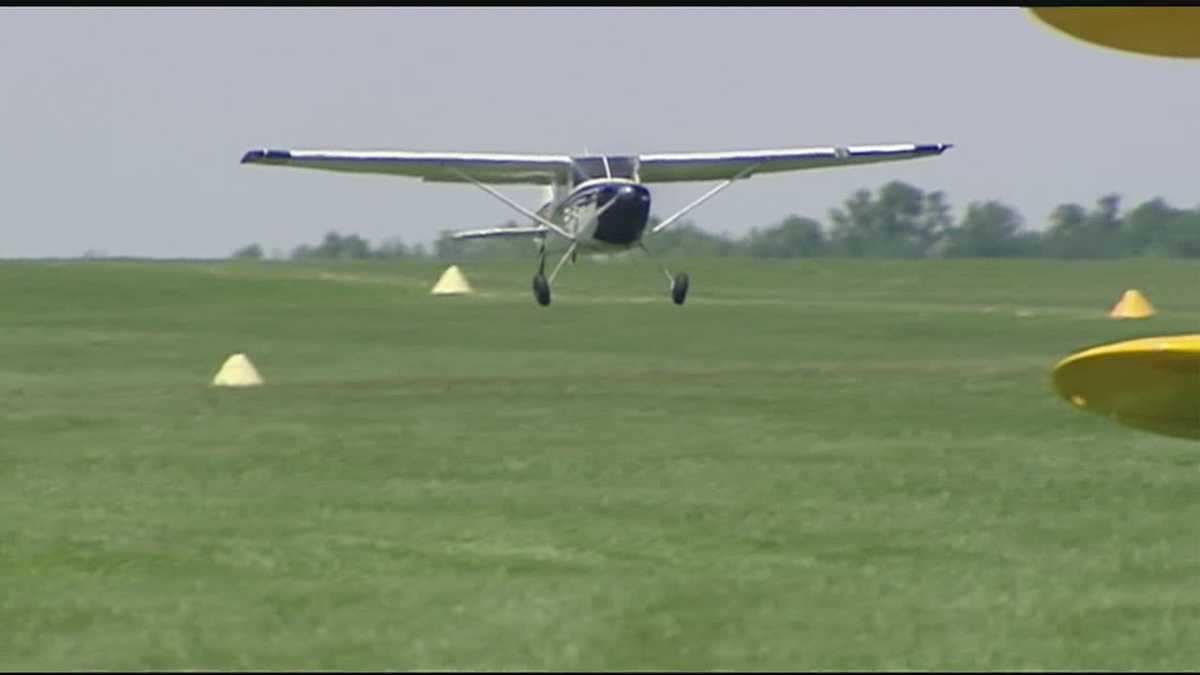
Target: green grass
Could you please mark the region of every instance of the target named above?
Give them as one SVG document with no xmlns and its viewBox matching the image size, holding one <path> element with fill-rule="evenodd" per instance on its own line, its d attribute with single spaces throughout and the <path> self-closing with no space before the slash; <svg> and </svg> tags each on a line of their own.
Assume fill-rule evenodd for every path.
<svg viewBox="0 0 1200 675">
<path fill-rule="evenodd" d="M 535 306 L 529 287 L 533 259 L 524 263 L 476 263 L 463 268 L 479 295 L 446 299 L 427 295 L 442 266 L 432 264 L 0 263 L 0 669 L 142 669 L 1184 669 L 1200 667 L 1200 445 L 1120 426 L 1058 400 L 1048 385 L 1049 367 L 1078 348 L 1123 338 L 1200 329 L 1200 271 L 1185 262 L 1037 262 L 691 261 L 692 294 L 684 308 L 671 305 L 662 276 L 648 263 L 586 261 L 562 272 L 551 308 Z M 234 391 L 207 386 L 222 361 L 236 350 L 249 354 L 268 385 Z M 1143 322 L 1104 318 L 1126 287 L 1143 290 L 1160 314 Z"/>
</svg>

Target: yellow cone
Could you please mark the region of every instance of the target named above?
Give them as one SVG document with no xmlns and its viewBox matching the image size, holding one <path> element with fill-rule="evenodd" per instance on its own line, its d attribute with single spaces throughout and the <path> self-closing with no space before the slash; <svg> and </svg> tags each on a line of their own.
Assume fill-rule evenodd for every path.
<svg viewBox="0 0 1200 675">
<path fill-rule="evenodd" d="M 263 385 L 263 381 L 254 365 L 244 354 L 239 353 L 231 356 L 227 359 L 215 377 L 212 383 L 213 386 L 231 386 L 238 387 Z"/>
<path fill-rule="evenodd" d="M 445 295 L 466 294 L 473 293 L 473 290 L 462 273 L 455 264 L 446 269 L 432 289 L 430 294 L 439 295 Z"/>
<path fill-rule="evenodd" d="M 1129 318 L 1146 318 L 1155 314 L 1155 311 L 1146 298 L 1137 289 L 1130 289 L 1125 292 L 1119 301 L 1109 313 L 1109 317 L 1122 319 Z"/>
</svg>

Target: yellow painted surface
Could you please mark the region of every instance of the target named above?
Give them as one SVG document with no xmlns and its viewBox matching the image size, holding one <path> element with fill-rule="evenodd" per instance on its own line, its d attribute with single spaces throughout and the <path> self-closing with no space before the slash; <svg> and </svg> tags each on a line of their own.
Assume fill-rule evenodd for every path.
<svg viewBox="0 0 1200 675">
<path fill-rule="evenodd" d="M 1089 43 L 1141 54 L 1182 58 L 1200 58 L 1200 7 L 1136 7 L 1042 7 L 1029 9 L 1037 18 L 1056 29 Z"/>
<path fill-rule="evenodd" d="M 1200 439 L 1200 334 L 1144 338 L 1105 345 L 1073 354 L 1056 365 L 1051 372 L 1053 385 L 1059 395 L 1080 409 L 1105 415 L 1122 424 L 1170 436 Z"/>
</svg>

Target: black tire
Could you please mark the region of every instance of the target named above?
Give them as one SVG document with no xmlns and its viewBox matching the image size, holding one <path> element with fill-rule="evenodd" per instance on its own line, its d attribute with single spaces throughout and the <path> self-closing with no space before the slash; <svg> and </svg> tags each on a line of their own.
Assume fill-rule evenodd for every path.
<svg viewBox="0 0 1200 675">
<path fill-rule="evenodd" d="M 686 273 L 682 273 L 676 276 L 672 284 L 671 291 L 672 298 L 675 304 L 680 305 L 684 304 L 690 285 L 690 276 Z"/>
<path fill-rule="evenodd" d="M 533 280 L 533 287 L 534 295 L 539 305 L 546 306 L 550 304 L 551 300 L 551 296 L 550 287 L 544 275 L 538 273 Z"/>
</svg>

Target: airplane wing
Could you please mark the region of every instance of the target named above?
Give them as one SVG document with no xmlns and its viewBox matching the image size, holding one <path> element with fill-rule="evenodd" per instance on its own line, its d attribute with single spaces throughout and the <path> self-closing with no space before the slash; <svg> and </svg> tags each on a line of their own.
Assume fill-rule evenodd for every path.
<svg viewBox="0 0 1200 675">
<path fill-rule="evenodd" d="M 391 151 L 301 150 L 278 150 L 264 149 L 248 151 L 242 158 L 241 163 L 274 165 L 346 172 L 372 173 L 416 177 L 429 182 L 470 182 L 471 178 L 484 183 L 546 185 L 565 182 L 570 173 L 572 164 L 570 156 Z"/>
<path fill-rule="evenodd" d="M 737 176 L 746 177 L 757 174 L 911 159 L 939 155 L 952 146 L 947 143 L 933 144 L 909 144 L 757 150 L 701 153 L 647 154 L 638 156 L 640 178 L 643 183 L 724 180 Z"/>
</svg>

